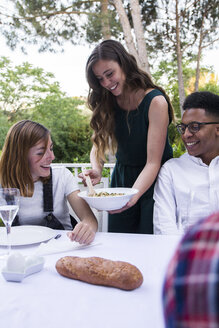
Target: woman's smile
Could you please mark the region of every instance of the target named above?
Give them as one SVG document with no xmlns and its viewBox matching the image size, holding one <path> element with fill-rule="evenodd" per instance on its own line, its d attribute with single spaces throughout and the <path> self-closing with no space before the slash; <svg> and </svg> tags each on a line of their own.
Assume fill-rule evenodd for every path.
<svg viewBox="0 0 219 328">
<path fill-rule="evenodd" d="M 125 82 L 125 75 L 122 70 L 118 63 L 112 60 L 98 60 L 93 66 L 93 72 L 98 80 L 102 87 L 110 91 L 114 96 L 118 96 L 122 94 L 123 88 L 123 86 Z"/>
<path fill-rule="evenodd" d="M 33 180 L 36 181 L 41 177 L 47 177 L 50 173 L 50 165 L 54 159 L 55 157 L 53 151 L 53 146 L 52 141 L 50 136 L 49 135 L 48 143 L 45 150 L 45 142 L 43 141 L 38 142 L 35 146 L 31 147 L 29 151 L 28 158 L 30 170 Z"/>
</svg>

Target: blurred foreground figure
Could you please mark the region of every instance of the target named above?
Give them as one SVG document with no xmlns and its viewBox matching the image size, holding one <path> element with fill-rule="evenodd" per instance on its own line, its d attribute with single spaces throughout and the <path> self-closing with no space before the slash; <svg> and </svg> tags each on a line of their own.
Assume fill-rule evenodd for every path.
<svg viewBox="0 0 219 328">
<path fill-rule="evenodd" d="M 215 328 L 219 327 L 219 212 L 218 212 L 197 223 L 186 233 L 169 265 L 164 285 L 163 294 L 164 312 L 166 327 L 171 328 Z"/>
</svg>

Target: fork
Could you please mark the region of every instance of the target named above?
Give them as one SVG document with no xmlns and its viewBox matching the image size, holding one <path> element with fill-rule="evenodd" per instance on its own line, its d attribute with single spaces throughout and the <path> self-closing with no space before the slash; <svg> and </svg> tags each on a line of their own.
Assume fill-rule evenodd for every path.
<svg viewBox="0 0 219 328">
<path fill-rule="evenodd" d="M 61 237 L 61 234 L 57 234 L 54 238 L 55 239 L 57 239 Z"/>
</svg>

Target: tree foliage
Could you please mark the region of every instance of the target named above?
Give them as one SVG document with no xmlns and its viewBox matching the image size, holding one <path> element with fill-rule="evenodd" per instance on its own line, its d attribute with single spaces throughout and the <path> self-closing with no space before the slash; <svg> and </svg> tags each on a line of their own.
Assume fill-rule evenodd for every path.
<svg viewBox="0 0 219 328">
<path fill-rule="evenodd" d="M 157 68 L 153 73 L 153 76 L 157 84 L 162 85 L 170 96 L 175 112 L 176 120 L 181 120 L 181 115 L 179 103 L 179 93 L 177 75 L 177 65 L 176 61 L 166 60 L 162 60 Z M 207 67 L 203 66 L 200 73 L 200 91 L 207 90 L 214 93 L 219 94 L 219 89 L 218 78 L 214 75 L 212 66 Z M 185 88 L 185 92 L 186 96 L 191 93 L 194 92 L 195 70 L 193 63 L 193 61 L 188 59 L 183 61 L 184 82 Z"/>
<path fill-rule="evenodd" d="M 0 11 L 0 32 L 6 37 L 8 44 L 13 49 L 19 44 L 25 50 L 25 44 L 37 44 L 40 51 L 62 49 L 63 43 L 68 41 L 74 44 L 82 42 L 96 43 L 103 39 L 112 37 L 124 41 L 129 51 L 133 54 L 141 67 L 149 73 L 155 65 L 161 61 L 172 61 L 176 63 L 177 86 L 179 91 L 179 105 L 182 113 L 182 106 L 186 93 L 186 72 L 185 63 L 193 61 L 195 71 L 194 90 L 198 90 L 201 71 L 201 61 L 204 49 L 209 49 L 219 42 L 218 34 L 219 30 L 218 20 L 219 14 L 218 0 L 138 0 L 63 0 L 59 1 L 43 0 L 7 0 L 2 0 Z"/>
<path fill-rule="evenodd" d="M 46 72 L 41 68 L 36 68 L 27 62 L 20 65 L 14 66 L 8 58 L 4 57 L 0 57 L 0 100 L 1 108 L 10 120 L 18 119 L 20 114 L 21 110 L 27 110 L 32 108 L 44 98 L 48 95 L 58 95 L 60 96 L 65 94 L 60 90 L 59 82 L 54 81 L 54 74 Z"/>
<path fill-rule="evenodd" d="M 142 49 L 141 56 L 144 63 L 143 67 L 147 67 L 147 53 L 149 53 L 149 60 L 150 68 L 157 83 L 163 86 L 171 97 L 176 113 L 177 119 L 180 119 L 183 100 L 187 93 L 197 90 L 208 90 L 218 93 L 218 81 L 210 80 L 203 84 L 197 85 L 208 69 L 200 66 L 203 50 L 213 47 L 218 41 L 218 23 L 219 11 L 218 0 L 122 0 L 92 0 L 88 1 L 72 0 L 53 1 L 49 0 L 10 0 L 6 1 L 2 0 L 0 10 L 0 31 L 6 38 L 9 46 L 13 49 L 19 44 L 25 52 L 25 44 L 37 44 L 40 51 L 61 49 L 66 40 L 74 44 L 85 41 L 89 43 L 96 43 L 105 38 L 115 38 L 126 42 L 128 50 L 138 58 Z M 70 159 L 83 156 L 78 146 L 80 140 L 83 152 L 89 143 L 90 129 L 75 122 L 84 121 L 76 116 L 73 122 L 70 118 L 77 109 L 78 105 L 61 93 L 58 82 L 52 82 L 52 75 L 25 63 L 15 68 L 10 68 L 10 64 L 5 57 L 0 61 L 2 77 L 0 81 L 0 99 L 2 110 L 0 118 L 10 123 L 25 116 L 37 117 L 50 127 L 55 135 L 58 158 Z M 144 33 L 139 35 L 137 26 L 144 27 Z M 68 145 L 70 136 L 75 140 L 72 145 Z M 54 120 L 53 111 L 60 120 Z M 171 143 L 179 142 L 171 137 Z M 74 154 L 70 151 L 73 146 Z M 85 135 L 83 140 L 82 129 Z M 27 85 L 23 82 L 28 80 Z M 59 130 L 54 129 L 57 125 Z M 63 139 L 66 144 L 64 148 Z"/>
<path fill-rule="evenodd" d="M 218 21 L 219 13 L 219 9 L 218 0 L 200 0 L 196 1 L 192 0 L 177 0 L 173 1 L 169 0 L 161 0 L 160 19 L 160 23 L 154 30 L 156 37 L 152 42 L 155 42 L 154 46 L 157 50 L 161 49 L 161 54 L 164 58 L 167 57 L 173 60 L 177 59 L 177 72 L 179 95 L 180 105 L 182 114 L 182 106 L 185 96 L 185 84 L 184 86 L 185 72 L 183 69 L 183 63 L 188 60 L 194 62 L 196 71 L 195 73 L 196 79 L 194 85 L 194 91 L 198 91 L 198 87 L 201 67 L 200 64 L 204 48 L 211 48 L 215 43 L 219 41 L 218 35 L 219 29 Z"/>
<path fill-rule="evenodd" d="M 84 106 L 84 100 L 77 98 L 65 98 L 49 96 L 45 99 L 41 101 L 27 117 L 28 117 L 41 123 L 50 129 L 54 145 L 54 150 L 56 158 L 56 162 L 66 162 L 70 163 L 79 161 L 82 162 L 89 162 L 89 155 L 91 147 L 91 129 L 89 125 L 89 117 L 82 113 L 79 106 Z"/>
<path fill-rule="evenodd" d="M 49 0 L 45 1 L 41 0 L 23 0 L 15 1 L 9 0 L 2 9 L 0 15 L 1 31 L 6 38 L 9 46 L 13 49 L 21 42 L 22 51 L 25 44 L 38 44 L 40 51 L 48 50 L 53 51 L 59 49 L 63 45 L 63 41 L 68 40 L 74 44 L 78 42 L 82 35 L 82 28 L 80 18 L 82 13 L 87 13 L 89 16 L 89 9 L 92 5 L 92 1 L 55 1 Z"/>
<path fill-rule="evenodd" d="M 34 68 L 28 62 L 18 66 L 13 66 L 9 59 L 4 57 L 0 59 L 1 70 L 0 71 L 0 148 L 2 148 L 6 134 L 10 126 L 19 120 L 26 119 L 34 120 L 44 125 L 51 130 L 54 144 L 54 149 L 56 158 L 56 162 L 73 162 L 78 160 L 83 162 L 89 161 L 89 154 L 91 146 L 91 130 L 89 124 L 89 116 L 82 113 L 84 112 L 79 108 L 85 106 L 85 100 L 78 98 L 72 98 L 66 97 L 64 93 L 60 90 L 58 83 L 53 81 L 54 77 L 51 73 L 46 73 L 42 68 Z"/>
<path fill-rule="evenodd" d="M 102 12 L 102 1 L 97 1 L 90 10 L 93 14 L 88 15 L 86 22 L 84 26 L 85 36 L 85 40 L 90 44 L 97 43 L 101 40 L 113 37 L 119 40 L 123 39 L 122 29 L 117 13 L 114 9 L 115 9 L 113 5 L 107 2 L 107 12 Z M 103 27 L 108 25 L 108 35 L 105 35 Z"/>
<path fill-rule="evenodd" d="M 105 38 L 104 31 L 104 25 L 109 25 L 110 36 L 119 39 L 123 39 L 123 32 L 118 14 L 115 9 L 114 1 L 110 0 L 92 0 L 88 1 L 72 0 L 58 1 L 44 0 L 3 0 L 0 12 L 0 31 L 6 37 L 8 45 L 13 49 L 20 44 L 22 49 L 25 52 L 25 44 L 38 44 L 39 51 L 43 51 L 47 50 L 54 51 L 60 49 L 65 41 L 69 41 L 73 44 L 77 44 L 85 40 L 89 43 L 95 43 Z M 141 13 L 143 18 L 142 22 L 145 29 L 151 24 L 156 17 L 157 13 L 157 1 L 151 0 L 146 1 L 138 0 L 141 7 Z M 131 7 L 129 1 L 123 1 L 124 8 L 132 28 L 133 28 L 133 19 L 131 13 Z M 108 11 L 103 11 L 104 4 Z"/>
</svg>

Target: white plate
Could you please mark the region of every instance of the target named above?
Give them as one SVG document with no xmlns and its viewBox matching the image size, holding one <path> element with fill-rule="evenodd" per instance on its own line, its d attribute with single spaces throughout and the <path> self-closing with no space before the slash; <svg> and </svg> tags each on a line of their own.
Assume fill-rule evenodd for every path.
<svg viewBox="0 0 219 328">
<path fill-rule="evenodd" d="M 46 241 L 54 237 L 57 233 L 57 231 L 47 227 L 41 226 L 27 225 L 24 225 L 20 226 L 16 226 L 11 228 L 11 246 L 20 246 L 32 244 L 39 243 Z M 0 227 L 0 246 L 7 246 L 7 241 L 6 228 L 4 227 Z"/>
</svg>

